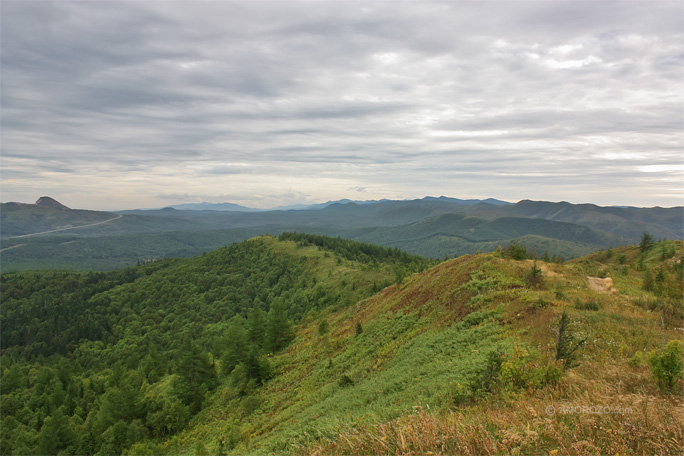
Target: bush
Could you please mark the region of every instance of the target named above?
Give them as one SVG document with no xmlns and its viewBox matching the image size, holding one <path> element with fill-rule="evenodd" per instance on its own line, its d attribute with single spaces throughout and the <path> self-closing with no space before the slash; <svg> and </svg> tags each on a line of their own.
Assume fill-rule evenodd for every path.
<svg viewBox="0 0 684 456">
<path fill-rule="evenodd" d="M 676 385 L 678 380 L 683 378 L 684 362 L 682 358 L 684 354 L 683 344 L 681 340 L 670 340 L 662 352 L 654 354 L 650 360 L 651 370 L 658 384 L 662 389 L 673 390 Z"/>
<path fill-rule="evenodd" d="M 523 260 L 527 258 L 527 251 L 526 247 L 522 245 L 516 240 L 515 240 L 506 248 L 505 252 L 506 256 L 510 256 L 512 258 L 516 260 Z"/>
<path fill-rule="evenodd" d="M 598 311 L 600 308 L 598 304 L 596 302 L 592 301 L 583 302 L 578 298 L 576 302 L 575 307 L 580 310 L 585 310 Z"/>
<path fill-rule="evenodd" d="M 318 326 L 318 334 L 321 338 L 329 332 L 329 324 L 327 319 L 323 319 Z"/>
<path fill-rule="evenodd" d="M 345 374 L 339 379 L 338 384 L 341 387 L 353 386 L 354 382 L 349 376 Z"/>
</svg>

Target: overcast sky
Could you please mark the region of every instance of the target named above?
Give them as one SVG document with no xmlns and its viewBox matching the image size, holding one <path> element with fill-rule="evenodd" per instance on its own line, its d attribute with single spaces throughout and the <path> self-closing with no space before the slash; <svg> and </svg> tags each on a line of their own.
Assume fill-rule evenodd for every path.
<svg viewBox="0 0 684 456">
<path fill-rule="evenodd" d="M 497 2 L 361 1 L 132 1 L 2 1 L 1 16 L 2 201 L 32 202 L 46 194 L 74 208 L 115 209 L 162 206 L 190 202 L 232 202 L 258 208 L 341 199 L 418 198 L 427 196 L 591 202 L 603 205 L 674 206 L 684 203 L 684 2 L 651 1 L 501 1 Z"/>
</svg>

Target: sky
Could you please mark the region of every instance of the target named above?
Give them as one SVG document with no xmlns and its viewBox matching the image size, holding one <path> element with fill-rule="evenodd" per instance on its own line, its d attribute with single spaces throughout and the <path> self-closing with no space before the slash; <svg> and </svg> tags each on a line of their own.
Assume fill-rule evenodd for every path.
<svg viewBox="0 0 684 456">
<path fill-rule="evenodd" d="M 229 202 L 260 208 L 335 200 L 409 199 L 442 195 L 460 198 L 496 198 L 513 202 L 523 199 L 635 206 L 676 206 L 684 204 L 684 3 L 680 1 L 392 1 L 23 1 L 3 0 L 0 11 L 0 200 L 30 202 L 46 194 L 73 208 L 109 210 L 158 207 L 191 202 Z"/>
</svg>

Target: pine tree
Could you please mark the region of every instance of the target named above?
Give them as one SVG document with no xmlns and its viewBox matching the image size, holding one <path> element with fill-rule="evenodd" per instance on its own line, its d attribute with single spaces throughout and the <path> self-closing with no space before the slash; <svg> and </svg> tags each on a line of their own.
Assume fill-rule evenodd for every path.
<svg viewBox="0 0 684 456">
<path fill-rule="evenodd" d="M 224 353 L 222 359 L 222 369 L 224 374 L 228 375 L 240 362 L 244 361 L 249 347 L 248 333 L 244 326 L 244 319 L 236 314 L 231 320 L 227 330 L 225 341 Z"/>
<path fill-rule="evenodd" d="M 641 251 L 642 252 L 646 252 L 645 251 L 650 249 L 655 243 L 654 239 L 652 235 L 646 232 L 644 232 L 639 246 Z"/>
<path fill-rule="evenodd" d="M 564 369 L 569 369 L 575 366 L 577 362 L 576 357 L 580 348 L 586 343 L 586 339 L 581 340 L 577 340 L 570 328 L 570 320 L 566 311 L 563 311 L 557 332 L 558 334 L 556 346 L 556 361 L 562 361 Z"/>
<path fill-rule="evenodd" d="M 189 408 L 191 415 L 195 414 L 200 410 L 203 403 L 206 392 L 212 390 L 216 384 L 216 374 L 212 363 L 207 354 L 203 352 L 197 344 L 193 342 L 187 342 L 185 350 L 177 368 L 177 377 L 174 386 L 178 396 Z"/>
<path fill-rule="evenodd" d="M 267 320 L 265 312 L 261 308 L 256 308 L 249 313 L 247 327 L 251 344 L 257 346 L 260 350 L 264 347 L 266 336 L 266 324 Z"/>
<path fill-rule="evenodd" d="M 268 314 L 267 325 L 267 349 L 272 353 L 279 351 L 289 344 L 292 338 L 292 332 L 291 325 L 288 319 L 286 310 L 284 304 L 279 301 L 274 301 Z"/>
<path fill-rule="evenodd" d="M 38 452 L 41 454 L 56 454 L 60 451 L 65 449 L 76 442 L 76 436 L 69 424 L 68 419 L 62 414 L 62 409 L 57 409 L 52 416 L 47 417 L 43 423 L 38 439 Z"/>
</svg>

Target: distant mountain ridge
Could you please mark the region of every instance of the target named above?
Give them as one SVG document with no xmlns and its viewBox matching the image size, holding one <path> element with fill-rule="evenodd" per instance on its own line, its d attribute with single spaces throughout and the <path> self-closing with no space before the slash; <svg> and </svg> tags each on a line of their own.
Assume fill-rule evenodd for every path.
<svg viewBox="0 0 684 456">
<path fill-rule="evenodd" d="M 251 208 L 228 202 L 218 203 L 211 203 L 204 202 L 200 203 L 191 203 L 179 204 L 170 206 L 171 208 L 179 210 L 203 210 L 226 211 L 249 212 L 257 212 L 262 211 L 259 209 Z"/>
<path fill-rule="evenodd" d="M 172 205 L 168 207 L 180 210 L 204 210 L 225 211 L 248 212 L 263 212 L 283 210 L 319 210 L 335 204 L 346 204 L 351 203 L 362 205 L 390 202 L 413 201 L 438 201 L 466 205 L 472 205 L 480 203 L 486 203 L 498 206 L 503 206 L 513 204 L 513 203 L 492 198 L 483 199 L 460 199 L 443 196 L 437 197 L 427 196 L 421 199 L 407 200 L 392 200 L 388 199 L 372 200 L 357 200 L 343 199 L 325 202 L 326 203 L 303 204 L 299 204 L 278 206 L 270 209 L 260 209 L 247 207 L 233 203 L 228 202 L 218 203 L 210 203 L 206 202 L 198 203 L 188 203 Z"/>
<path fill-rule="evenodd" d="M 114 213 L 70 209 L 50 197 L 42 197 L 36 204 L 6 203 L 1 206 L 0 225 L 3 270 L 55 267 L 106 270 L 152 259 L 192 256 L 262 234 L 276 235 L 288 231 L 334 236 L 398 248 L 413 254 L 435 258 L 451 257 L 470 253 L 492 251 L 516 240 L 538 253 L 573 258 L 601 249 L 637 243 L 645 231 L 659 239 L 684 239 L 684 207 L 667 208 L 605 207 L 589 204 L 524 200 L 514 204 L 494 199 L 466 200 L 441 196 L 410 200 L 351 201 L 346 199 L 298 208 L 282 207 L 276 210 L 256 210 L 230 203 L 215 205 L 228 210 L 213 210 L 210 202 L 191 210 L 168 207 L 162 209 L 121 211 Z"/>
</svg>

